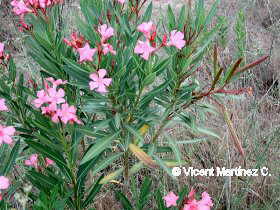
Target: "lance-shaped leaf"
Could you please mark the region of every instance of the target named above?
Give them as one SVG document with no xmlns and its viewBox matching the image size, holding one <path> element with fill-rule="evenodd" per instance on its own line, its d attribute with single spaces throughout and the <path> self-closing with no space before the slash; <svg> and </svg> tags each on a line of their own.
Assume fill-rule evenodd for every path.
<svg viewBox="0 0 280 210">
<path fill-rule="evenodd" d="M 128 125 L 125 125 L 125 126 L 128 131 L 129 132 L 137 138 L 137 139 L 134 140 L 135 143 L 141 141 L 139 142 L 144 142 L 144 138 L 142 136 L 139 131 L 138 131 L 132 127 Z"/>
<path fill-rule="evenodd" d="M 31 182 L 33 184 L 41 190 L 44 190 L 42 191 L 47 192 L 52 189 L 55 185 L 60 184 L 58 180 L 52 177 L 44 175 L 44 174 L 36 172 L 36 171 L 33 170 L 29 172 L 27 176 L 28 178 Z"/>
<path fill-rule="evenodd" d="M 1 169 L 1 174 L 6 175 L 7 175 L 13 166 L 18 155 L 19 150 L 20 146 L 20 140 L 18 140 L 14 146 L 11 152 L 8 160 L 4 165 L 4 169 L 2 171 Z"/>
<path fill-rule="evenodd" d="M 141 21 L 140 20 L 141 24 L 143 22 L 148 22 L 151 18 L 153 7 L 152 0 L 151 2 L 147 8 L 144 14 L 143 13 L 143 17 Z"/>
<path fill-rule="evenodd" d="M 206 18 L 205 19 L 205 26 L 211 23 L 212 19 L 216 14 L 219 3 L 220 5 L 220 0 L 216 0 L 212 6 Z"/>
<path fill-rule="evenodd" d="M 27 139 L 25 139 L 25 142 L 36 151 L 44 155 L 54 161 L 61 170 L 71 179 L 71 174 L 70 170 L 67 166 L 67 165 L 66 161 L 61 153 L 62 152 L 57 151 L 52 148 L 48 147 L 47 145 L 38 143 L 33 140 Z"/>
<path fill-rule="evenodd" d="M 226 107 L 222 105 L 222 110 L 224 118 L 229 130 L 231 137 L 232 141 L 233 139 L 234 144 L 241 155 L 244 157 L 245 155 L 244 151 L 242 147 L 241 142 L 237 135 L 236 130 L 234 128 L 232 121 L 230 119 L 228 111 Z"/>
<path fill-rule="evenodd" d="M 116 199 L 121 202 L 121 203 L 123 207 L 123 209 L 127 210 L 131 210 L 133 209 L 132 205 L 128 199 L 122 192 L 118 191 L 116 191 L 115 194 Z"/>
<path fill-rule="evenodd" d="M 164 135 L 167 140 L 168 140 L 169 144 L 171 147 L 176 158 L 176 159 L 181 166 L 181 160 L 182 160 L 181 156 L 181 152 L 180 152 L 178 144 L 176 144 L 176 142 L 172 139 L 171 138 L 166 132 Z"/>
<path fill-rule="evenodd" d="M 216 77 L 217 68 L 218 64 L 218 58 L 217 45 L 214 45 L 213 59 L 213 63 L 214 77 Z"/>
<path fill-rule="evenodd" d="M 153 157 L 162 169 L 171 177 L 175 180 L 177 180 L 177 178 L 172 175 L 172 171 L 171 170 L 162 159 L 161 159 L 155 155 L 153 155 Z"/>
<path fill-rule="evenodd" d="M 173 30 L 176 24 L 176 20 L 173 12 L 171 7 L 170 6 L 169 4 L 168 6 L 167 12 L 168 24 L 168 28 L 171 32 L 172 28 Z"/>
<path fill-rule="evenodd" d="M 234 76 L 239 75 L 239 74 L 244 72 L 258 65 L 263 62 L 268 58 L 269 58 L 268 54 L 267 56 L 264 56 L 259 59 L 258 60 L 244 66 L 245 67 L 240 68 L 235 71 Z"/>
<path fill-rule="evenodd" d="M 152 191 L 151 192 L 152 183 L 151 179 L 150 179 L 147 177 L 146 176 L 140 190 L 140 194 L 139 196 L 137 205 L 138 209 L 144 209 L 144 207 L 148 201 Z"/>
<path fill-rule="evenodd" d="M 122 156 L 123 154 L 121 151 L 120 153 L 114 154 L 105 159 L 101 160 L 103 161 L 101 162 L 95 166 L 95 167 L 92 172 L 92 174 L 93 176 L 110 165 L 111 164 L 116 160 Z"/>
<path fill-rule="evenodd" d="M 122 168 L 124 167 L 121 168 L 117 170 L 112 173 L 111 173 L 103 178 L 100 182 L 100 184 L 106 184 L 111 181 L 119 177 L 122 173 L 124 169 Z"/>
<path fill-rule="evenodd" d="M 92 189 L 90 191 L 88 196 L 82 204 L 83 209 L 85 209 L 94 199 L 97 194 L 100 190 L 102 186 L 103 185 L 99 182 L 102 180 L 103 176 L 100 176 L 98 180 L 94 183 Z"/>
<path fill-rule="evenodd" d="M 220 69 L 217 73 L 212 83 L 210 91 L 211 89 L 212 91 L 215 87 L 220 78 L 221 75 L 224 69 L 222 68 L 220 68 Z"/>
<path fill-rule="evenodd" d="M 186 11 L 186 7 L 184 4 L 181 8 L 179 17 L 178 18 L 178 30 L 181 31 L 183 30 L 184 24 L 187 22 L 185 21 L 187 16 Z"/>
<path fill-rule="evenodd" d="M 163 199 L 164 196 L 162 195 L 160 190 L 158 189 L 155 194 L 155 200 L 156 198 L 157 206 L 158 210 L 166 210 L 169 208 L 165 207 L 165 203 Z"/>
<path fill-rule="evenodd" d="M 98 155 L 106 149 L 108 148 L 108 147 L 116 137 L 119 133 L 120 132 L 118 132 L 114 134 L 103 138 L 99 139 L 97 143 L 91 146 L 91 147 L 86 153 L 81 161 L 81 164 L 83 164 L 88 161 L 92 159 Z"/>
<path fill-rule="evenodd" d="M 153 159 L 139 147 L 134 144 L 129 144 L 129 146 L 128 146 L 131 152 L 141 161 L 146 165 L 151 168 L 157 168 L 157 165 Z"/>
<path fill-rule="evenodd" d="M 221 85 L 225 86 L 227 83 L 228 85 L 228 83 L 234 74 L 237 70 L 243 59 L 244 58 L 239 58 L 241 59 L 238 59 L 231 69 L 227 72 L 224 78 L 222 83 L 224 83 Z"/>
</svg>

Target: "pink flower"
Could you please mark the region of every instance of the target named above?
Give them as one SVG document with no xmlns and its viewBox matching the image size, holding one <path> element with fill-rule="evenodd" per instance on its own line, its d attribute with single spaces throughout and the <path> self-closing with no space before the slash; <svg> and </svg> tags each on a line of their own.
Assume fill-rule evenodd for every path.
<svg viewBox="0 0 280 210">
<path fill-rule="evenodd" d="M 67 80 L 64 81 L 60 79 L 56 80 L 53 79 L 55 78 L 50 77 L 46 79 L 48 81 L 52 83 L 53 87 L 54 88 L 55 88 L 60 85 L 68 83 L 67 82 Z"/>
<path fill-rule="evenodd" d="M 145 42 L 138 40 L 138 41 L 135 47 L 134 51 L 135 52 L 133 53 L 140 54 L 143 59 L 148 60 L 149 57 L 151 53 L 153 53 L 155 50 L 155 48 L 151 47 L 149 42 L 146 40 Z"/>
<path fill-rule="evenodd" d="M 171 32 L 170 36 L 170 40 L 167 44 L 167 46 L 174 46 L 179 49 L 181 49 L 185 46 L 186 42 L 184 39 L 184 34 L 181 32 L 174 30 L 172 31 Z"/>
<path fill-rule="evenodd" d="M 124 4 L 125 2 L 125 0 L 117 0 L 120 4 Z"/>
<path fill-rule="evenodd" d="M 190 193 L 189 192 L 188 201 L 186 205 L 185 203 L 183 210 L 210 210 L 210 206 L 211 207 L 213 206 L 213 202 L 212 202 L 211 198 L 207 192 L 203 192 L 202 195 L 202 199 L 198 201 L 195 198 L 194 200 L 195 191 L 192 189 Z"/>
<path fill-rule="evenodd" d="M 137 27 L 137 29 L 140 33 L 141 31 L 147 39 L 150 39 L 152 32 L 153 34 L 156 30 L 156 26 L 150 21 L 151 22 L 144 22 Z"/>
<path fill-rule="evenodd" d="M 8 178 L 4 176 L 0 176 L 0 190 L 8 189 L 10 184 L 10 182 Z"/>
<path fill-rule="evenodd" d="M 0 99 L 0 111 L 8 111 L 8 108 L 5 104 L 5 99 Z"/>
<path fill-rule="evenodd" d="M 1 43 L 0 41 L 0 58 L 4 56 L 4 43 Z"/>
<path fill-rule="evenodd" d="M 54 165 L 54 161 L 48 158 L 45 158 L 46 166 L 47 167 L 51 165 Z"/>
<path fill-rule="evenodd" d="M 0 146 L 2 143 L 11 144 L 13 140 L 12 140 L 11 136 L 14 135 L 15 131 L 16 131 L 14 127 L 11 126 L 5 127 L 1 125 L 0 126 Z"/>
<path fill-rule="evenodd" d="M 32 12 L 32 10 L 26 6 L 27 5 L 23 2 L 25 1 L 20 0 L 22 1 L 13 0 L 11 3 L 11 4 L 14 8 L 13 7 L 13 11 L 16 15 L 20 15 Z"/>
<path fill-rule="evenodd" d="M 63 89 L 62 88 L 58 89 L 58 91 L 54 88 L 50 88 L 47 90 L 49 98 L 49 102 L 52 103 L 58 104 L 66 102 L 65 101 L 65 99 L 63 98 L 65 95 L 65 93 Z"/>
<path fill-rule="evenodd" d="M 98 31 L 101 35 L 102 36 L 101 41 L 103 43 L 107 40 L 114 35 L 114 29 L 111 27 L 109 27 L 105 24 L 101 25 L 98 29 Z"/>
<path fill-rule="evenodd" d="M 41 91 L 37 91 L 37 96 L 38 98 L 33 101 L 34 106 L 37 108 L 41 107 L 44 103 L 48 103 L 50 100 L 49 96 L 46 94 L 45 90 L 39 90 Z"/>
<path fill-rule="evenodd" d="M 176 194 L 171 191 L 172 192 L 170 192 L 164 197 L 162 198 L 164 199 L 166 203 L 166 207 L 168 207 L 168 208 L 172 206 L 176 206 L 178 204 L 176 203 L 179 198 L 180 197 L 176 196 Z"/>
<path fill-rule="evenodd" d="M 91 49 L 93 48 L 90 48 L 89 44 L 87 42 L 83 48 L 78 48 L 77 50 L 80 56 L 80 60 L 79 60 L 80 62 L 89 61 L 93 61 L 93 55 L 95 54 L 96 50 L 95 48 Z"/>
<path fill-rule="evenodd" d="M 40 7 L 44 9 L 52 4 L 51 0 L 39 0 L 39 3 Z"/>
<path fill-rule="evenodd" d="M 30 159 L 25 160 L 25 165 L 30 166 L 32 166 L 36 168 L 37 170 L 38 166 L 38 154 L 33 154 L 28 158 Z"/>
<path fill-rule="evenodd" d="M 113 46 L 107 43 L 108 44 L 102 44 L 103 50 L 104 51 L 102 51 L 105 56 L 108 52 L 109 52 L 114 55 L 116 55 L 116 52 L 113 48 Z"/>
<path fill-rule="evenodd" d="M 109 86 L 111 84 L 112 80 L 111 78 L 104 78 L 107 73 L 108 72 L 104 69 L 101 69 L 97 72 L 99 73 L 93 73 L 90 75 L 90 79 L 94 80 L 89 82 L 90 90 L 92 90 L 96 89 L 96 91 L 100 93 L 104 93 L 108 92 L 106 88 L 106 86 Z"/>
<path fill-rule="evenodd" d="M 49 106 L 45 107 L 41 107 L 42 113 L 43 114 L 50 115 L 48 116 L 53 116 L 53 113 L 54 115 L 57 111 L 57 104 L 55 103 L 51 103 Z"/>
<path fill-rule="evenodd" d="M 63 41 L 69 46 L 74 48 L 77 49 L 82 47 L 84 42 L 85 41 L 83 36 L 79 36 L 77 32 L 73 32 L 71 35 L 71 41 L 69 41 L 69 40 L 65 38 Z"/>
<path fill-rule="evenodd" d="M 59 109 L 57 110 L 57 114 L 56 118 L 58 116 L 64 124 L 68 124 L 67 123 L 69 120 L 71 124 L 72 123 L 75 122 L 79 124 L 83 123 L 81 121 L 77 119 L 76 112 L 76 108 L 72 105 L 73 106 L 69 106 L 66 102 L 65 104 L 62 104 L 61 109 Z"/>
</svg>

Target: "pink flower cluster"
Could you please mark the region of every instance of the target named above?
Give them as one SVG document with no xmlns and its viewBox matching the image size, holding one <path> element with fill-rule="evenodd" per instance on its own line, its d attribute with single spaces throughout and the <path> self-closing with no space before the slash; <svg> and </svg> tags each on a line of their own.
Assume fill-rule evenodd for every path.
<svg viewBox="0 0 280 210">
<path fill-rule="evenodd" d="M 11 126 L 6 126 L 8 127 L 0 125 L 0 145 L 4 144 L 2 143 L 11 144 L 13 142 L 12 137 L 13 136 L 15 132 L 15 128 Z M 5 103 L 5 99 L 0 99 L 0 111 L 7 111 L 9 110 Z"/>
<path fill-rule="evenodd" d="M 1 191 L 1 190 L 5 190 L 9 188 L 10 184 L 10 180 L 6 177 L 4 176 L 0 176 L 0 201 L 2 201 L 3 197 Z"/>
<path fill-rule="evenodd" d="M 171 31 L 169 39 L 169 42 L 167 42 L 167 37 L 165 34 L 163 37 L 161 45 L 157 48 L 156 47 L 156 41 L 155 43 L 156 35 L 156 27 L 151 21 L 149 22 L 144 22 L 137 27 L 137 30 L 142 33 L 146 39 L 145 41 L 138 40 L 134 50 L 134 53 L 139 54 L 143 59 L 148 60 L 150 55 L 156 51 L 160 48 L 164 46 L 173 46 L 179 49 L 181 49 L 185 46 L 186 42 L 184 39 L 184 35 L 182 32 L 175 30 Z"/>
<path fill-rule="evenodd" d="M 7 127 L 0 125 L 0 145 L 1 147 L 2 143 L 11 144 L 13 140 L 12 140 L 11 136 L 13 136 L 15 132 L 15 128 L 11 126 L 7 126 Z M 10 182 L 8 178 L 4 176 L 0 176 L 0 191 L 3 190 L 8 189 Z M 0 99 L 0 111 L 9 111 L 9 110 L 5 103 L 5 99 Z M 2 194 L 0 193 L 0 202 L 2 199 Z M 0 49 L 0 53 L 1 55 L 1 51 Z"/>
<path fill-rule="evenodd" d="M 38 154 L 33 154 L 28 158 L 30 159 L 25 160 L 25 165 L 28 166 L 35 167 L 33 168 L 37 169 L 39 168 L 38 161 Z M 45 166 L 48 167 L 52 165 L 54 165 L 54 161 L 48 158 L 45 158 Z"/>
<path fill-rule="evenodd" d="M 0 191 L 3 190 L 8 189 L 10 184 L 10 182 L 8 178 L 4 176 L 0 176 Z"/>
<path fill-rule="evenodd" d="M 45 16 L 46 14 L 46 10 L 48 7 L 52 7 L 53 5 L 58 4 L 63 2 L 63 0 L 14 0 L 10 3 L 13 7 L 13 12 L 20 17 L 20 22 L 19 20 L 20 26 L 20 30 L 27 29 L 25 30 L 30 30 L 30 26 L 27 25 L 24 20 L 24 16 L 29 13 L 32 13 L 38 16 L 40 10 Z"/>
<path fill-rule="evenodd" d="M 117 3 L 124 4 L 125 2 L 125 0 L 116 0 L 119 2 Z"/>
<path fill-rule="evenodd" d="M 83 123 L 77 118 L 76 112 L 76 108 L 73 106 L 69 106 L 66 102 L 64 98 L 65 94 L 64 90 L 61 88 L 57 89 L 58 86 L 67 83 L 67 81 L 62 81 L 61 79 L 55 80 L 51 77 L 46 79 L 45 84 L 45 89 L 43 89 L 37 92 L 37 97 L 33 102 L 34 106 L 37 108 L 41 108 L 42 114 L 49 116 L 50 116 L 53 122 L 58 123 L 60 119 L 64 124 L 70 123 L 71 124 L 75 122 L 79 124 Z M 53 85 L 50 87 L 48 83 L 49 82 Z"/>
<path fill-rule="evenodd" d="M 84 44 L 85 40 L 83 36 L 78 35 L 78 33 L 77 32 L 73 32 L 71 35 L 71 39 L 70 41 L 67 39 L 65 37 L 63 41 L 69 46 L 75 49 L 82 48 L 82 47 Z"/>
<path fill-rule="evenodd" d="M 92 62 L 93 61 L 93 57 L 96 52 L 98 52 L 98 53 L 99 60 L 102 54 L 105 55 L 109 53 L 116 55 L 116 51 L 114 50 L 112 45 L 107 42 L 114 34 L 114 28 L 110 27 L 105 24 L 104 24 L 100 26 L 99 25 L 98 30 L 97 30 L 101 37 L 101 42 L 97 44 L 97 48 L 91 48 L 88 41 L 85 42 L 84 38 L 82 36 L 78 36 L 76 32 L 72 33 L 71 36 L 71 41 L 64 39 L 64 42 L 69 46 L 75 49 L 79 54 L 79 62 L 91 61 Z"/>
<path fill-rule="evenodd" d="M 194 198 L 195 194 L 195 190 L 193 188 L 190 192 L 186 201 L 184 199 L 184 203 L 183 210 L 210 210 L 210 209 L 213 205 L 211 198 L 207 192 L 203 192 L 202 194 L 202 198 L 201 200 L 197 200 Z M 166 206 L 166 207 L 177 206 L 177 201 L 179 198 L 175 193 L 171 192 L 169 192 L 163 199 L 165 200 Z"/>
<path fill-rule="evenodd" d="M 1 43 L 0 41 L 0 62 L 1 64 L 3 60 L 4 60 L 8 61 L 10 57 L 10 55 L 4 53 L 4 49 L 5 47 L 4 43 Z"/>
</svg>

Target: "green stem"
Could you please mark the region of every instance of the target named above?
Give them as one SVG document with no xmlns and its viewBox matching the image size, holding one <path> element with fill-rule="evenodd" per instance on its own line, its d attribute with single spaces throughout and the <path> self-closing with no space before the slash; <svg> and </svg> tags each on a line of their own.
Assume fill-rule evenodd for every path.
<svg viewBox="0 0 280 210">
<path fill-rule="evenodd" d="M 65 133 L 63 127 L 63 125 L 60 121 L 60 131 L 61 143 L 63 144 L 64 150 L 65 153 L 67 158 L 66 159 L 67 166 L 70 170 L 70 174 L 73 187 L 74 191 L 74 201 L 76 209 L 76 210 L 80 210 L 82 208 L 80 207 L 79 194 L 78 189 L 77 182 L 75 174 L 75 169 L 73 163 L 72 165 L 71 156 L 71 149 L 69 146 L 71 145 L 69 145 L 65 136 Z"/>
</svg>

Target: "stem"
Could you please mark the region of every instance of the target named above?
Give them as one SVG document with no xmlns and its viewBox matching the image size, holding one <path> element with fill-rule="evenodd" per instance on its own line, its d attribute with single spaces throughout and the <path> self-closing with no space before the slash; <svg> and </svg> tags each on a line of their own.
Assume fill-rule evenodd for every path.
<svg viewBox="0 0 280 210">
<path fill-rule="evenodd" d="M 128 161 L 129 157 L 129 151 L 128 150 L 125 152 L 124 163 L 125 168 L 124 173 L 126 185 L 126 187 L 128 187 L 129 179 L 128 171 L 129 165 L 129 159 Z"/>
<path fill-rule="evenodd" d="M 60 133 L 61 141 L 63 145 L 65 154 L 66 154 L 66 160 L 67 166 L 70 170 L 70 174 L 73 187 L 74 193 L 74 201 L 76 210 L 80 210 L 81 209 L 79 199 L 79 194 L 78 189 L 77 182 L 74 169 L 74 165 L 72 164 L 71 157 L 71 153 L 69 145 L 67 141 L 67 137 L 66 139 L 65 134 L 63 127 L 64 127 L 62 123 L 60 121 Z"/>
</svg>

